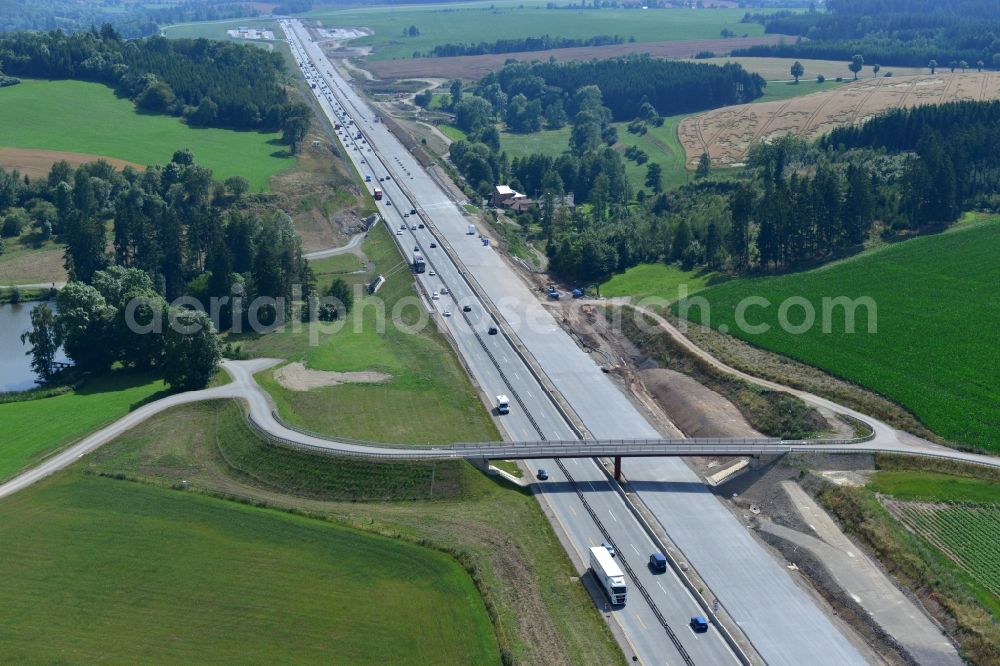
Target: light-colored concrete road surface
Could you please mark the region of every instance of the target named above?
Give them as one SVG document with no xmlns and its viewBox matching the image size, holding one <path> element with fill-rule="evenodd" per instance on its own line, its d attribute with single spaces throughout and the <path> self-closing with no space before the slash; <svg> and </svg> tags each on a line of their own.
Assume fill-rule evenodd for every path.
<svg viewBox="0 0 1000 666">
<path fill-rule="evenodd" d="M 964 663 L 956 649 L 932 620 L 912 601 L 901 592 L 875 563 L 846 537 L 826 512 L 796 483 L 784 480 L 781 486 L 803 519 L 813 531 L 814 535 L 809 535 L 766 520 L 761 522 L 761 529 L 806 549 L 815 555 L 835 579 L 838 585 L 869 613 L 874 621 L 903 646 L 918 663 L 927 665 L 960 666 Z"/>
<path fill-rule="evenodd" d="M 382 154 L 383 139 L 369 133 L 384 130 L 370 109 L 351 108 L 354 103 L 361 105 L 316 44 L 310 43 L 300 23 L 283 25 L 293 52 L 308 76 L 318 83 L 315 93 L 319 106 L 332 122 L 341 122 L 351 130 L 339 133 L 345 152 L 361 173 L 370 173 L 386 194 L 376 205 L 404 257 L 410 257 L 415 247 L 420 247 L 427 262 L 427 272 L 416 276 L 418 286 L 425 296 L 447 285 L 450 293 L 436 301 L 428 299 L 438 326 L 450 337 L 469 371 L 490 402 L 493 396 L 505 392 L 512 400 L 512 412 L 501 419 L 501 426 L 511 440 L 577 440 L 576 434 L 553 403 L 550 396 L 515 348 L 503 321 L 497 321 L 468 279 L 467 268 L 457 264 L 443 247 L 455 241 L 430 223 L 437 220 L 429 211 L 439 205 L 418 195 L 411 199 L 401 186 L 404 180 L 408 186 L 427 175 L 416 166 L 402 168 L 400 154 Z M 649 593 L 675 634 L 677 645 L 661 625 L 652 606 L 633 590 L 625 607 L 609 609 L 612 620 L 618 624 L 627 639 L 623 648 L 628 658 L 636 656 L 641 663 L 721 663 L 736 661 L 714 627 L 707 635 L 696 635 L 686 626 L 690 616 L 698 613 L 698 606 L 678 581 L 662 577 Z M 573 547 L 570 554 L 579 571 L 586 571 L 590 548 L 611 539 L 639 577 L 652 548 L 641 524 L 631 516 L 615 492 L 606 486 L 586 499 L 613 509 L 618 520 L 606 517 L 599 523 L 592 519 L 580 496 L 553 460 L 540 460 L 535 465 L 549 470 L 550 480 L 540 486 L 543 500 Z M 477 237 L 466 235 L 467 225 L 461 229 L 460 241 L 483 247 Z M 601 472 L 592 460 L 580 461 L 595 476 Z M 492 324 L 502 329 L 500 335 L 487 335 L 486 330 Z M 424 229 L 410 229 L 422 221 L 429 222 Z M 635 581 L 627 575 L 628 588 L 635 590 Z M 445 201 L 444 206 L 457 211 L 456 203 Z M 470 313 L 461 311 L 464 304 L 474 305 Z M 358 130 L 368 137 L 365 141 L 355 138 Z M 442 317 L 444 308 L 450 309 L 454 316 Z M 402 217 L 417 208 L 419 216 Z M 309 59 L 320 67 L 309 67 Z"/>
<path fill-rule="evenodd" d="M 659 438 L 659 434 L 598 366 L 566 334 L 498 251 L 482 244 L 476 234 L 467 234 L 470 221 L 460 206 L 447 195 L 336 70 L 317 45 L 311 43 L 300 21 L 287 21 L 290 43 L 297 41 L 307 61 L 320 65 L 310 72 L 325 82 L 314 91 L 322 107 L 352 119 L 346 153 L 354 160 L 362 153 L 371 163 L 375 157 L 393 174 L 384 184 L 383 214 L 411 201 L 430 226 L 429 232 L 447 243 L 459 257 L 470 281 L 476 282 L 560 394 L 573 409 L 594 439 Z M 768 553 L 706 488 L 695 473 L 680 459 L 659 458 L 630 461 L 625 469 L 641 497 L 766 661 L 773 664 L 863 664 L 861 655 L 772 556 Z M 659 653 L 653 661 L 661 661 L 667 653 Z M 364 141 L 352 138 L 360 131 Z"/>
<path fill-rule="evenodd" d="M 367 234 L 361 233 L 353 235 L 349 242 L 342 246 L 331 248 L 327 248 L 306 253 L 302 256 L 308 260 L 316 260 L 349 253 L 359 246 Z"/>
</svg>

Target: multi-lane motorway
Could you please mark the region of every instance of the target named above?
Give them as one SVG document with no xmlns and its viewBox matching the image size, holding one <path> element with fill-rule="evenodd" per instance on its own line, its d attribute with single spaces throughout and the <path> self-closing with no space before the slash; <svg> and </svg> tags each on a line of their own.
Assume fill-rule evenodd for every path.
<svg viewBox="0 0 1000 666">
<path fill-rule="evenodd" d="M 454 204 L 439 192 L 433 197 L 410 197 L 407 190 L 423 182 L 423 171 L 406 156 L 401 146 L 390 152 L 382 147 L 388 143 L 381 123 L 374 122 L 374 113 L 349 96 L 346 85 L 310 40 L 301 25 L 288 23 L 285 29 L 294 55 L 317 85 L 317 100 L 332 122 L 348 125 L 340 133 L 343 147 L 360 173 L 369 175 L 386 192 L 378 208 L 405 258 L 411 256 L 415 246 L 422 249 L 428 270 L 416 276 L 425 296 L 449 288 L 438 300 L 428 299 L 438 319 L 438 325 L 450 335 L 470 371 L 487 396 L 504 393 L 511 397 L 512 410 L 500 423 L 513 440 L 573 440 L 576 435 L 505 334 L 488 335 L 489 325 L 505 328 L 506 322 L 494 319 L 442 245 L 446 243 L 463 257 L 496 253 L 483 245 L 476 235 L 469 235 L 464 217 L 458 233 L 449 233 L 437 223 L 449 209 L 458 212 Z M 654 576 L 645 564 L 656 548 L 592 459 L 585 459 L 560 465 L 550 459 L 536 462 L 551 474 L 544 485 L 544 499 L 574 549 L 577 562 L 589 562 L 588 548 L 611 540 L 630 571 L 627 581 L 632 593 L 625 607 L 609 610 L 628 638 L 627 650 L 645 663 L 683 663 L 716 664 L 736 663 L 736 659 L 714 627 L 706 634 L 694 634 L 687 625 L 691 616 L 700 613 L 699 606 L 671 572 Z M 436 228 L 410 229 L 426 220 Z M 586 490 L 585 494 L 575 492 L 574 480 Z M 637 582 L 647 591 L 648 600 L 638 592 Z M 402 216 L 417 208 L 421 216 Z M 465 304 L 472 305 L 472 312 L 462 312 Z M 365 141 L 355 138 L 360 130 Z M 310 61 L 324 66 L 312 68 Z"/>
<path fill-rule="evenodd" d="M 453 316 L 440 319 L 479 385 L 487 392 L 512 392 L 513 410 L 502 422 L 511 439 L 572 439 L 576 433 L 517 349 L 519 343 L 540 367 L 543 380 L 552 383 L 594 439 L 658 438 L 656 430 L 562 329 L 501 256 L 467 233 L 468 218 L 376 116 L 375 112 L 347 83 L 298 21 L 282 22 L 290 44 L 307 77 L 317 82 L 316 99 L 331 122 L 352 121 L 341 137 L 347 154 L 361 173 L 370 173 L 386 193 L 379 209 L 391 230 L 399 227 L 412 207 L 429 226 L 397 237 L 405 258 L 419 245 L 436 275 L 418 275 L 421 286 L 428 294 L 446 284 L 452 292 L 449 300 L 431 302 L 441 313 L 447 307 Z M 642 459 L 626 463 L 626 471 L 643 500 L 769 664 L 839 664 L 864 663 L 859 653 L 780 565 L 760 546 L 682 461 L 675 459 Z M 622 555 L 665 618 L 671 632 L 658 625 L 654 611 L 637 594 L 615 615 L 640 658 L 647 663 L 690 661 L 711 664 L 734 660 L 717 635 L 695 636 L 684 624 L 697 607 L 676 581 L 660 575 L 648 588 L 641 573 L 651 545 L 593 461 L 582 459 L 560 467 L 549 461 L 543 463 L 553 475 L 544 495 L 579 554 L 604 540 L 602 528 L 610 533 Z M 489 308 L 510 335 L 485 336 L 485 326 L 492 321 Z M 474 305 L 470 317 L 460 311 L 465 303 Z M 563 476 L 567 471 L 578 482 L 574 486 Z M 581 496 L 569 489 L 583 488 Z"/>
</svg>

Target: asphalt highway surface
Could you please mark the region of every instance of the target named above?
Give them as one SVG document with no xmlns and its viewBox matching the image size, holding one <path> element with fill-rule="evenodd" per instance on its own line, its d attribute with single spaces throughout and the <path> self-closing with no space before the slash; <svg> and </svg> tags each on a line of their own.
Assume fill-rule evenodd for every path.
<svg viewBox="0 0 1000 666">
<path fill-rule="evenodd" d="M 392 229 L 395 200 L 416 207 L 438 235 L 451 246 L 468 274 L 467 278 L 478 285 L 595 439 L 657 438 L 659 434 L 601 370 L 559 326 L 530 289 L 496 251 L 468 233 L 469 218 L 377 117 L 376 112 L 352 89 L 309 36 L 299 20 L 282 22 L 307 76 L 317 83 L 317 98 L 333 122 L 343 122 L 346 152 L 364 174 L 366 167 L 384 166 L 392 180 L 379 182 L 386 195 L 380 210 Z M 624 471 L 644 501 L 768 664 L 842 664 L 864 663 L 860 654 L 781 566 L 728 511 L 682 460 L 658 458 L 627 461 Z M 531 403 L 546 428 L 558 428 L 563 415 L 534 407 L 545 401 Z M 669 658 L 669 652 L 657 651 L 651 663 Z M 478 363 L 458 345 L 468 364 Z M 706 656 L 697 663 L 718 663 Z M 384 176 L 372 167 L 372 176 Z"/>
</svg>

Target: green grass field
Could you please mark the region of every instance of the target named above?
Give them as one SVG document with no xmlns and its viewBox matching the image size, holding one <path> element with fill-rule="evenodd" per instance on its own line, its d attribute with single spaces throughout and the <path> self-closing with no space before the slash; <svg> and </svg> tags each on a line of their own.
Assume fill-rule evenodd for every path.
<svg viewBox="0 0 1000 666">
<path fill-rule="evenodd" d="M 168 163 L 175 150 L 185 148 L 192 150 L 198 163 L 212 169 L 215 179 L 222 180 L 233 175 L 241 175 L 249 180 L 255 190 L 266 190 L 269 177 L 294 165 L 294 158 L 290 157 L 278 134 L 233 131 L 229 130 L 191 128 L 175 117 L 137 113 L 131 101 L 117 98 L 111 89 L 100 84 L 68 80 L 57 81 L 25 80 L 19 85 L 0 89 L 0 146 L 16 148 L 74 152 L 117 158 L 142 165 Z"/>
<path fill-rule="evenodd" d="M 444 135 L 453 141 L 465 140 L 466 136 L 466 133 L 460 129 L 454 126 L 446 124 L 440 124 L 436 126 Z"/>
<path fill-rule="evenodd" d="M 0 502 L 0 576 L 4 580 L 5 600 L 0 607 L 0 650 L 8 661 L 25 663 L 182 662 L 246 663 L 249 655 L 258 662 L 393 663 L 455 664 L 499 663 L 498 647 L 482 600 L 468 575 L 454 559 L 432 550 L 314 520 L 210 498 L 69 471 Z"/>
<path fill-rule="evenodd" d="M 994 259 L 1000 247 L 1000 217 L 992 216 L 961 224 L 947 233 L 914 239 L 874 250 L 809 272 L 731 282 L 707 289 L 698 294 L 711 302 L 711 326 L 725 325 L 729 332 L 758 346 L 790 356 L 881 393 L 909 409 L 930 428 L 947 439 L 984 450 L 1000 451 L 1000 310 L 995 305 L 996 284 L 1000 284 L 1000 265 Z M 822 298 L 869 297 L 877 304 L 877 333 L 867 333 L 867 310 L 859 308 L 856 333 L 846 333 L 842 308 L 837 308 L 829 318 L 831 333 L 822 332 Z M 783 331 L 776 320 L 780 302 L 791 297 L 804 297 L 816 312 L 816 323 L 805 334 Z M 767 297 L 771 307 L 750 307 L 746 317 L 748 324 L 769 324 L 769 331 L 755 335 L 736 326 L 735 307 L 748 296 Z M 803 308 L 795 306 L 788 313 L 789 322 L 799 325 L 803 320 Z M 699 321 L 699 308 L 692 308 L 690 316 Z"/>
<path fill-rule="evenodd" d="M 382 273 L 388 279 L 375 297 L 363 297 L 355 306 L 341 330 L 332 335 L 321 335 L 316 346 L 309 345 L 309 331 L 275 333 L 241 343 L 252 354 L 303 361 L 308 368 L 319 370 L 348 371 L 378 370 L 392 375 L 392 380 L 382 384 L 348 384 L 302 392 L 285 389 L 273 379 L 271 371 L 262 372 L 258 379 L 273 396 L 281 414 L 292 423 L 313 430 L 360 439 L 416 444 L 464 441 L 495 441 L 500 437 L 452 349 L 432 323 L 416 334 L 407 333 L 387 316 L 382 332 L 378 330 L 376 311 L 383 303 L 388 316 L 402 297 L 414 299 L 402 312 L 402 321 L 412 324 L 423 307 L 416 299 L 412 276 L 384 226 L 378 224 L 361 246 L 376 269 L 371 273 L 342 276 L 348 281 L 363 284 Z"/>
<path fill-rule="evenodd" d="M 899 499 L 938 502 L 1000 503 L 1000 484 L 978 479 L 933 472 L 902 471 L 887 470 L 876 472 L 870 479 L 870 487 L 877 492 L 893 496 Z"/>
<path fill-rule="evenodd" d="M 251 432 L 240 409 L 229 400 L 179 406 L 155 416 L 141 428 L 130 430 L 81 461 L 84 473 L 120 476 L 169 489 L 184 479 L 192 491 L 223 495 L 283 508 L 303 510 L 376 533 L 398 535 L 412 542 L 423 541 L 455 555 L 477 572 L 478 586 L 494 613 L 494 629 L 503 650 L 513 656 L 512 663 L 624 664 L 623 658 L 584 587 L 577 580 L 571 563 L 532 493 L 483 474 L 462 460 L 425 463 L 381 463 L 368 460 L 305 454 L 266 445 Z"/>
<path fill-rule="evenodd" d="M 725 276 L 711 272 L 686 271 L 674 265 L 658 264 L 641 264 L 628 269 L 624 272 L 613 276 L 599 287 L 603 297 L 616 297 L 631 296 L 636 302 L 645 298 L 653 298 L 664 299 L 672 302 L 680 297 L 680 288 L 685 287 L 688 295 L 692 295 L 711 285 L 725 280 Z"/>
<path fill-rule="evenodd" d="M 642 11 L 621 9 L 581 10 L 549 10 L 540 2 L 474 2 L 469 3 L 412 7 L 380 7 L 340 10 L 319 9 L 306 16 L 322 20 L 324 24 L 366 27 L 374 31 L 373 35 L 353 41 L 352 45 L 366 45 L 374 47 L 371 59 L 408 59 L 416 52 L 426 53 L 435 46 L 450 43 L 494 42 L 501 36 L 510 39 L 548 34 L 571 38 L 584 38 L 596 35 L 617 35 L 640 42 L 719 38 L 721 30 L 728 29 L 740 35 L 761 35 L 763 30 L 761 25 L 739 23 L 746 11 L 739 9 L 680 10 L 676 9 Z M 403 37 L 403 30 L 414 24 L 421 33 L 415 37 Z"/>
<path fill-rule="evenodd" d="M 102 426 L 115 420 L 147 401 L 167 394 L 163 381 L 146 374 L 116 372 L 111 374 L 87 381 L 77 390 L 51 397 L 0 404 L 0 430 L 5 434 L 0 441 L 0 481 L 6 480 L 24 468 L 37 463 L 43 457 L 57 449 L 81 438 Z"/>
<path fill-rule="evenodd" d="M 803 79 L 797 84 L 786 81 L 769 81 L 762 96 L 753 102 L 758 103 L 783 100 L 816 92 L 832 90 L 844 84 L 829 80 L 820 85 L 814 80 Z"/>
</svg>

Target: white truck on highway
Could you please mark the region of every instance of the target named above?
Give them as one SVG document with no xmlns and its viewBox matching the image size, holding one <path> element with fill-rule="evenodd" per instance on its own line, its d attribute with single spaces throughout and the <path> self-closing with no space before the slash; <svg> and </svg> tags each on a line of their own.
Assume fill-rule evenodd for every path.
<svg viewBox="0 0 1000 666">
<path fill-rule="evenodd" d="M 476 229 L 475 225 L 471 224 L 468 224 L 467 231 L 467 235 L 475 235 L 476 233 Z"/>
<path fill-rule="evenodd" d="M 627 591 L 623 573 L 605 546 L 590 547 L 590 568 L 597 582 L 601 584 L 610 601 L 614 605 L 624 605 L 626 601 Z"/>
<path fill-rule="evenodd" d="M 498 414 L 503 415 L 508 414 L 510 410 L 509 401 L 508 397 L 505 395 L 496 395 L 497 406 L 497 410 Z"/>
</svg>

